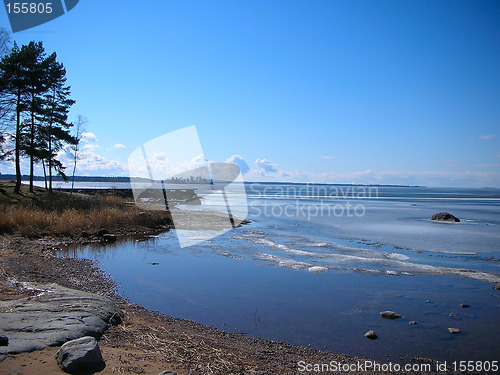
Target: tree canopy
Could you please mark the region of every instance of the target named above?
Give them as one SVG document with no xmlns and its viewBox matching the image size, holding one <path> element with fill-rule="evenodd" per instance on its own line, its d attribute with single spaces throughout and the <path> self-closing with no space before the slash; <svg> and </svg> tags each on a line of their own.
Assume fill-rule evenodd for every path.
<svg viewBox="0 0 500 375">
<path fill-rule="evenodd" d="M 31 42 L 20 47 L 15 43 L 11 51 L 3 55 L 0 61 L 0 101 L 4 115 L 1 120 L 10 126 L 11 132 L 2 134 L 2 144 L 8 137 L 14 141 L 10 151 L 5 149 L 2 153 L 5 158 L 13 155 L 16 168 L 16 192 L 20 190 L 22 176 L 21 172 L 20 163 L 22 157 L 28 157 L 30 162 L 30 190 L 33 191 L 34 164 L 41 163 L 45 172 L 48 168 L 49 190 L 52 190 L 52 175 L 53 171 L 65 178 L 64 166 L 57 158 L 58 151 L 66 144 L 75 144 L 78 140 L 69 133 L 73 125 L 68 120 L 68 112 L 75 101 L 70 98 L 70 86 L 66 86 L 66 71 L 62 63 L 58 62 L 56 53 L 47 55 L 41 42 Z"/>
</svg>

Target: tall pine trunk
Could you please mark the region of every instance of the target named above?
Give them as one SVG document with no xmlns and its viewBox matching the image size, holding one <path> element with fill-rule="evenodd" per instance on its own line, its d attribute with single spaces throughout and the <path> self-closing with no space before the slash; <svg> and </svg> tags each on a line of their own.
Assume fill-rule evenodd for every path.
<svg viewBox="0 0 500 375">
<path fill-rule="evenodd" d="M 48 167 L 49 171 L 49 192 L 52 193 L 52 137 L 51 133 L 52 131 L 52 127 L 50 124 L 49 129 L 48 145 L 49 157 L 48 161 L 49 163 Z"/>
<path fill-rule="evenodd" d="M 52 186 L 52 172 L 53 164 L 52 143 L 52 132 L 53 116 L 53 112 L 51 112 L 49 123 L 48 142 L 48 150 L 49 160 L 48 158 L 49 163 L 48 168 L 49 166 L 49 193 L 53 193 Z M 53 106 L 55 102 L 56 93 L 56 89 L 54 87 L 53 91 L 52 104 Z M 51 111 L 55 110 L 51 107 Z"/>
<path fill-rule="evenodd" d="M 47 175 L 46 171 L 45 160 L 42 160 L 43 169 L 44 175 L 45 189 L 48 190 L 47 179 Z"/>
<path fill-rule="evenodd" d="M 30 149 L 30 173 L 29 190 L 32 194 L 34 190 L 33 188 L 34 170 L 34 151 L 35 153 L 34 147 L 35 149 L 34 143 L 35 131 L 34 116 L 34 112 L 33 103 L 32 105 L 31 116 Z"/>
<path fill-rule="evenodd" d="M 21 95 L 20 91 L 18 91 L 16 107 L 16 126 L 15 149 L 15 154 L 16 176 L 16 183 L 14 191 L 16 193 L 20 193 L 21 189 L 21 178 L 22 180 L 20 165 L 20 150 L 21 144 L 20 146 L 21 128 L 20 122 L 21 108 Z"/>
</svg>

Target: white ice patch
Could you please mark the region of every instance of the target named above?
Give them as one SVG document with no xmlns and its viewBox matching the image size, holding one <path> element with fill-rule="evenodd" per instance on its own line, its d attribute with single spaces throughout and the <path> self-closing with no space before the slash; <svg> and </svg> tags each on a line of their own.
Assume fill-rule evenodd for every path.
<svg viewBox="0 0 500 375">
<path fill-rule="evenodd" d="M 406 261 L 409 260 L 409 257 L 405 255 L 397 253 L 389 253 L 387 256 L 388 258 L 402 261 Z"/>
<path fill-rule="evenodd" d="M 318 266 L 314 266 L 309 268 L 308 267 L 308 271 L 314 273 L 320 273 L 327 272 L 330 270 L 326 267 Z"/>
<path fill-rule="evenodd" d="M 308 263 L 304 262 L 297 261 L 292 259 L 285 258 L 270 254 L 262 253 L 256 253 L 255 258 L 262 260 L 274 262 L 277 266 L 281 267 L 294 269 L 299 270 L 311 267 L 312 265 Z"/>
<path fill-rule="evenodd" d="M 310 243 L 304 243 L 304 246 L 309 247 L 328 247 L 329 245 L 329 243 L 325 242 L 314 242 Z"/>
<path fill-rule="evenodd" d="M 256 239 L 252 242 L 262 244 L 270 248 L 272 248 L 292 254 L 299 256 L 321 256 L 321 254 L 294 249 L 289 248 L 288 246 L 276 243 L 270 240 L 264 239 Z"/>
</svg>

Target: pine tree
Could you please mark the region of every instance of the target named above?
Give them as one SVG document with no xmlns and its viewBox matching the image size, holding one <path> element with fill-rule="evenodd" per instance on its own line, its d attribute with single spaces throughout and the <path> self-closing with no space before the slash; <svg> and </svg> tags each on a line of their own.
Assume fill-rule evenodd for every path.
<svg viewBox="0 0 500 375">
<path fill-rule="evenodd" d="M 70 133 L 70 128 L 74 125 L 67 122 L 69 109 L 76 102 L 69 98 L 70 94 L 70 86 L 65 86 L 66 80 L 66 71 L 63 65 L 56 61 L 56 55 L 54 53 L 48 67 L 47 82 L 47 90 L 43 96 L 41 123 L 42 123 L 41 132 L 45 141 L 45 153 L 47 157 L 49 177 L 49 191 L 52 192 L 52 171 L 54 170 L 65 179 L 68 179 L 64 173 L 65 167 L 56 159 L 57 153 L 63 146 L 63 143 L 75 144 L 77 141 Z"/>
<path fill-rule="evenodd" d="M 25 141 L 21 148 L 24 153 L 30 158 L 30 181 L 29 188 L 32 193 L 33 189 L 34 166 L 35 162 L 42 160 L 41 153 L 41 148 L 40 137 L 38 136 L 39 126 L 36 120 L 41 117 L 42 107 L 42 100 L 41 95 L 48 90 L 47 82 L 48 70 L 50 65 L 55 59 L 55 53 L 47 58 L 41 42 L 35 43 L 31 42 L 26 48 L 28 57 L 26 63 L 29 64 L 26 73 L 28 81 L 28 94 L 26 106 L 29 116 L 26 122 L 26 137 L 21 137 Z"/>
<path fill-rule="evenodd" d="M 15 156 L 16 178 L 15 192 L 19 194 L 21 185 L 21 172 L 20 168 L 22 127 L 22 115 L 26 108 L 26 99 L 29 93 L 27 88 L 29 87 L 27 73 L 29 56 L 24 45 L 21 49 L 14 42 L 14 46 L 10 54 L 4 56 L 0 62 L 0 84 L 2 101 L 15 110 L 15 147 L 14 152 Z"/>
<path fill-rule="evenodd" d="M 21 181 L 20 159 L 22 155 L 27 155 L 30 159 L 30 190 L 33 191 L 34 163 L 42 161 L 44 169 L 48 163 L 49 181 L 49 190 L 52 191 L 52 172 L 55 171 L 65 179 L 64 168 L 61 162 L 56 159 L 57 153 L 62 147 L 64 143 L 74 144 L 77 140 L 68 132 L 72 124 L 67 121 L 69 109 L 75 101 L 69 98 L 70 94 L 70 86 L 65 86 L 66 80 L 66 71 L 61 63 L 57 62 L 55 53 L 47 57 L 41 42 L 31 42 L 19 48 L 14 42 L 14 47 L 8 55 L 3 56 L 0 62 L 0 102 L 3 108 L 7 108 L 5 117 L 15 123 L 13 137 L 15 144 L 13 151 L 16 169 L 16 181 L 15 192 L 20 193 Z M 0 136 L 2 142 L 4 136 Z M 1 156 L 5 154 L 2 150 Z"/>
</svg>

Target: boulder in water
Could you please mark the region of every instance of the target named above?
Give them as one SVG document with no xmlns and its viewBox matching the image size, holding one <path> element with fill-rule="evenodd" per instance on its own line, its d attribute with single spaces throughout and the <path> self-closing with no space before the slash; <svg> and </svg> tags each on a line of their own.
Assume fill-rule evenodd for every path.
<svg viewBox="0 0 500 375">
<path fill-rule="evenodd" d="M 441 212 L 441 213 L 434 214 L 431 218 L 431 220 L 436 221 L 455 222 L 460 222 L 460 219 L 449 213 L 445 212 Z"/>
<path fill-rule="evenodd" d="M 402 318 L 402 316 L 392 311 L 382 311 L 384 312 L 380 312 L 380 316 L 386 319 L 388 319 L 393 320 Z"/>
</svg>

